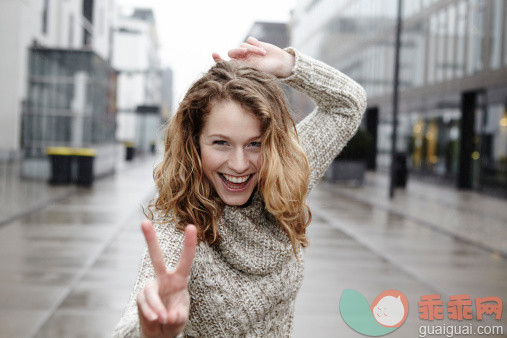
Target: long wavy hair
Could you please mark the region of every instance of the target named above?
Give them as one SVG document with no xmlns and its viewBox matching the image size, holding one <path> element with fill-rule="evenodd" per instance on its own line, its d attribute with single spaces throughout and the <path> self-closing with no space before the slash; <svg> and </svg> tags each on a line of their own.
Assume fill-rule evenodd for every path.
<svg viewBox="0 0 507 338">
<path fill-rule="evenodd" d="M 289 113 L 284 95 L 275 77 L 233 61 L 218 63 L 192 85 L 181 102 L 175 115 L 167 126 L 163 160 L 155 167 L 153 175 L 159 192 L 148 206 L 147 218 L 153 219 L 153 212 L 158 211 L 172 218 L 182 231 L 187 224 L 193 224 L 197 226 L 199 240 L 205 241 L 210 245 L 216 245 L 220 239 L 218 224 L 224 205 L 203 171 L 200 155 L 199 137 L 213 104 L 226 100 L 232 100 L 238 103 L 247 111 L 255 115 L 261 121 L 261 148 L 260 161 L 261 165 L 257 189 L 261 193 L 266 209 L 275 219 L 289 237 L 296 258 L 296 244 L 307 247 L 306 228 L 311 220 L 311 213 L 305 199 L 310 172 L 309 163 L 299 142 L 295 125 Z"/>
</svg>

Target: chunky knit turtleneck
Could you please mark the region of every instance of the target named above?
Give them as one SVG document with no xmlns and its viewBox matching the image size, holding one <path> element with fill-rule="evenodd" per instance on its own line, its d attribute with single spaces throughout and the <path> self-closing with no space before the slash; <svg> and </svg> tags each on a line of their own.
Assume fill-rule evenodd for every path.
<svg viewBox="0 0 507 338">
<path fill-rule="evenodd" d="M 260 193 L 254 193 L 251 203 L 244 207 L 226 206 L 221 217 L 219 228 L 221 240 L 219 245 L 212 247 L 202 241 L 197 247 L 188 286 L 190 297 L 190 317 L 182 335 L 203 337 L 252 336 L 262 337 L 285 336 L 291 335 L 295 300 L 303 279 L 303 250 L 299 246 L 297 250 L 299 262 L 294 255 L 289 238 L 266 210 Z M 310 163 L 311 171 L 309 190 L 313 187 L 337 154 L 356 131 L 366 104 L 366 97 L 363 88 L 340 72 L 322 63 L 288 48 L 288 52 L 295 55 L 296 61 L 292 76 L 281 81 L 310 96 L 316 102 L 318 107 L 297 126 L 299 137 Z M 115 331 L 115 337 L 140 337 L 140 332 L 136 301 L 137 295 L 154 275 L 149 255 L 145 249 L 138 278 L 126 309 Z M 168 270 L 174 269 L 180 256 L 184 236 L 169 219 L 159 217 L 154 219 L 155 230 L 164 253 Z"/>
</svg>

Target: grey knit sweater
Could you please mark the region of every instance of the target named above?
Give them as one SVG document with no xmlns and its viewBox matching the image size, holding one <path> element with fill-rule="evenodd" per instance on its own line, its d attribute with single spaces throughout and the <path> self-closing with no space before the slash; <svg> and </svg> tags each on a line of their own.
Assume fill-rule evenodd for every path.
<svg viewBox="0 0 507 338">
<path fill-rule="evenodd" d="M 203 241 L 197 247 L 188 286 L 191 302 L 189 320 L 184 331 L 184 336 L 212 337 L 241 336 L 263 337 L 290 336 L 292 332 L 295 299 L 301 285 L 303 276 L 303 251 L 301 247 L 297 250 L 301 263 L 295 258 L 290 241 L 284 232 L 265 209 L 260 195 L 256 193 L 251 204 L 246 207 L 226 206 L 223 212 L 219 230 L 222 240 L 218 246 L 212 248 Z M 335 157 L 355 132 L 358 127 L 366 105 L 366 94 L 361 86 L 337 70 L 288 47 L 287 51 L 295 55 L 295 65 L 293 75 L 281 81 L 309 96 L 317 102 L 317 108 L 296 126 L 311 167 L 309 190 L 315 185 Z M 149 255 L 145 249 L 138 278 L 126 309 L 114 332 L 114 337 L 140 337 L 140 332 L 136 301 L 137 295 L 154 275 Z M 160 244 L 165 254 L 168 270 L 174 269 L 181 253 L 183 233 L 175 228 L 174 223 L 163 218 L 155 218 L 154 223 Z"/>
</svg>

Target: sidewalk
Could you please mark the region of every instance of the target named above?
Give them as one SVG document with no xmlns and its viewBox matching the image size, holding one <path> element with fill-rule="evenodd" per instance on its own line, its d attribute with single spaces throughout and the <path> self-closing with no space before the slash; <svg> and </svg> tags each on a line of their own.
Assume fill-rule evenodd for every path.
<svg viewBox="0 0 507 338">
<path fill-rule="evenodd" d="M 507 256 L 507 200 L 496 198 L 470 191 L 460 191 L 451 187 L 430 184 L 408 179 L 407 189 L 396 189 L 394 199 L 390 201 L 388 197 L 389 185 L 389 177 L 384 174 L 369 172 L 363 187 L 358 188 L 337 184 L 322 184 L 323 188 L 345 197 L 352 198 L 360 202 L 383 209 L 412 220 L 418 224 L 481 247 L 501 255 Z"/>
<path fill-rule="evenodd" d="M 460 193 L 449 189 L 412 182 L 406 192 L 398 191 L 393 202 L 387 199 L 387 179 L 381 175 L 370 174 L 366 185 L 360 189 L 320 182 L 310 194 L 309 203 L 314 218 L 308 230 L 310 244 L 305 254 L 306 265 L 304 281 L 296 302 L 294 337 L 364 337 L 348 327 L 340 317 L 339 299 L 344 289 L 352 289 L 361 292 L 370 303 L 383 291 L 391 289 L 399 290 L 407 296 L 410 306 L 407 320 L 400 329 L 388 335 L 393 338 L 417 337 L 421 327 L 426 325 L 469 326 L 475 329 L 479 326 L 501 326 L 507 335 L 507 317 L 505 313 L 500 321 L 488 318 L 480 322 L 474 318 L 464 322 L 449 320 L 445 308 L 444 319 L 430 322 L 419 319 L 418 303 L 423 295 L 439 294 L 445 306 L 451 295 L 469 295 L 472 301 L 478 297 L 497 296 L 505 300 L 507 296 L 507 258 L 496 252 L 482 248 L 506 239 L 500 221 L 505 208 L 504 202 L 473 193 Z M 456 214 L 461 218 L 462 226 L 471 232 L 467 241 L 459 240 L 459 234 L 450 236 L 449 231 L 438 219 L 446 219 L 446 212 Z M 475 221 L 484 218 L 497 221 L 495 236 L 504 236 L 498 239 L 490 237 L 491 231 L 480 232 L 487 224 Z"/>
<path fill-rule="evenodd" d="M 20 217 L 42 209 L 52 203 L 64 199 L 78 191 L 74 185 L 60 186 L 50 186 L 46 181 L 28 180 L 20 178 L 20 162 L 13 163 L 0 163 L 0 226 L 6 224 L 15 219 Z"/>
<path fill-rule="evenodd" d="M 472 242 L 487 246 L 475 239 L 464 242 L 448 235 L 447 225 L 440 222 L 447 212 L 460 216 L 463 227 L 473 234 L 491 223 L 496 224 L 498 242 L 506 238 L 500 225 L 505 216 L 505 202 L 473 193 L 462 193 L 445 188 L 410 182 L 406 192 L 398 191 L 393 202 L 387 199 L 387 179 L 381 175 L 369 174 L 364 188 L 353 188 L 321 182 L 310 195 L 309 202 L 314 218 L 308 230 L 310 243 L 305 256 L 305 278 L 296 302 L 294 337 L 362 337 L 349 328 L 340 317 L 339 298 L 343 289 L 356 289 L 370 302 L 381 292 L 388 289 L 399 289 L 406 295 L 411 305 L 409 316 L 403 326 L 388 337 L 416 337 L 419 327 L 425 323 L 418 319 L 417 301 L 421 295 L 440 294 L 444 300 L 455 294 L 468 294 L 472 297 L 498 296 L 504 299 L 507 295 L 507 258 L 495 252 L 487 251 Z M 23 217 L 19 217 L 0 227 L 0 337 L 109 337 L 120 317 L 136 277 L 144 241 L 139 225 L 143 218 L 140 205 L 153 196 L 154 188 L 152 176 L 153 159 L 144 159 L 126 167 L 116 175 L 98 180 L 92 189 L 78 189 L 70 196 Z M 487 234 L 479 234 L 486 245 L 492 241 Z M 507 330 L 507 315 L 499 323 Z M 445 320 L 436 324 L 454 324 Z M 489 325 L 491 321 L 486 320 L 480 324 Z M 487 224 L 475 221 L 486 219 Z"/>
<path fill-rule="evenodd" d="M 154 188 L 152 173 L 154 158 L 140 158 L 120 169 L 117 174 L 95 181 L 92 189 L 78 188 L 69 197 L 53 201 L 46 200 L 47 206 L 28 215 L 16 218 L 0 227 L 0 337 L 109 337 L 124 307 L 137 272 L 143 241 L 138 227 L 142 219 L 141 204 L 153 196 Z M 54 188 L 35 185 L 37 189 L 50 191 Z M 18 197 L 11 196 L 21 202 L 26 195 L 23 191 Z"/>
<path fill-rule="evenodd" d="M 17 161 L 15 162 L 0 162 L 0 227 L 5 224 L 9 223 L 16 219 L 43 209 L 51 204 L 65 199 L 81 190 L 88 188 L 79 188 L 75 184 L 63 185 L 51 185 L 43 180 L 21 178 L 21 163 Z M 124 162 L 124 152 L 119 152 L 117 160 L 115 175 L 136 166 L 143 161 L 143 157 L 137 158 L 131 162 Z M 148 160 L 153 162 L 153 159 Z"/>
</svg>

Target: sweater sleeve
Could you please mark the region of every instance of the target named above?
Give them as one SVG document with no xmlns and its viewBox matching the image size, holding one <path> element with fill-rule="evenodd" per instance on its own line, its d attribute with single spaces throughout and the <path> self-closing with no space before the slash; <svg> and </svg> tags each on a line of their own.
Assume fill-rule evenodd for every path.
<svg viewBox="0 0 507 338">
<path fill-rule="evenodd" d="M 296 126 L 300 141 L 309 161 L 311 172 L 308 190 L 309 192 L 324 174 L 327 168 L 357 130 L 359 126 L 366 107 L 366 92 L 359 84 L 344 74 L 322 62 L 304 55 L 290 47 L 285 50 L 295 56 L 295 64 L 290 77 L 280 80 L 284 83 L 312 98 L 317 103 L 317 108 Z"/>
<path fill-rule="evenodd" d="M 141 337 L 141 333 L 138 315 L 138 310 L 136 301 L 138 293 L 143 289 L 148 282 L 154 279 L 154 271 L 147 248 L 145 248 L 136 282 L 125 310 L 113 333 L 113 338 L 126 338 Z M 158 240 L 165 256 L 165 261 L 168 271 L 174 270 L 180 257 L 184 237 L 183 233 L 176 228 L 173 222 L 164 221 L 163 217 L 159 217 L 153 221 Z"/>
</svg>

